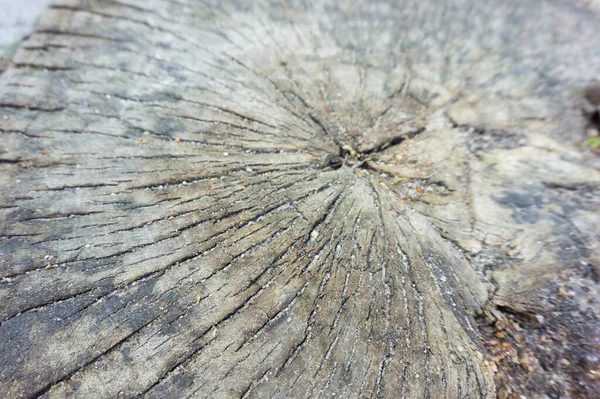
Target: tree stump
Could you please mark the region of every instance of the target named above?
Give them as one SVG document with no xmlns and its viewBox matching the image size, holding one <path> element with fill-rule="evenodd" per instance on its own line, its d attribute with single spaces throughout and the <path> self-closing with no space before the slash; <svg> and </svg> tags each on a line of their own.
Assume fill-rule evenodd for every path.
<svg viewBox="0 0 600 399">
<path fill-rule="evenodd" d="M 600 76 L 600 18 L 576 0 L 443 1 L 439 0 L 365 1 L 303 1 L 61 0 L 44 14 L 35 33 L 22 46 L 0 79 L 0 274 L 0 397 L 291 398 L 495 398 L 494 370 L 477 323 L 506 311 L 528 313 L 540 306 L 539 293 L 561 273 L 583 264 L 596 270 L 600 256 L 598 200 L 600 161 L 581 144 L 595 127 L 582 107 L 586 85 Z"/>
</svg>

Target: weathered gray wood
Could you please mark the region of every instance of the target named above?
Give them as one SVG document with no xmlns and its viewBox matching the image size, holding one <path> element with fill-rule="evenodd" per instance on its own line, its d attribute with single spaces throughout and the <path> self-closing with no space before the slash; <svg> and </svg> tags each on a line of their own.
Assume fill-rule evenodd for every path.
<svg viewBox="0 0 600 399">
<path fill-rule="evenodd" d="M 600 256 L 598 198 L 580 193 L 598 193 L 600 162 L 580 147 L 587 127 L 580 105 L 584 85 L 600 75 L 600 20 L 574 1 L 325 1 L 305 2 L 154 0 L 91 1 L 64 0 L 44 14 L 37 31 L 16 54 L 13 67 L 0 76 L 0 253 L 0 397 L 188 397 L 495 398 L 493 375 L 473 318 L 499 305 L 517 310 L 532 305 L 530 294 L 557 273 L 582 261 L 597 264 Z"/>
</svg>

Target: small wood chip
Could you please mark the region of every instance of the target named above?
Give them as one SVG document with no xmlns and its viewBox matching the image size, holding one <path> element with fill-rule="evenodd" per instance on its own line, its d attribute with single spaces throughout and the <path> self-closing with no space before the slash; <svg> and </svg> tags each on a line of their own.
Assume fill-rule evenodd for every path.
<svg viewBox="0 0 600 399">
<path fill-rule="evenodd" d="M 563 298 L 568 297 L 568 294 L 564 287 L 560 286 L 558 290 L 558 296 Z"/>
</svg>

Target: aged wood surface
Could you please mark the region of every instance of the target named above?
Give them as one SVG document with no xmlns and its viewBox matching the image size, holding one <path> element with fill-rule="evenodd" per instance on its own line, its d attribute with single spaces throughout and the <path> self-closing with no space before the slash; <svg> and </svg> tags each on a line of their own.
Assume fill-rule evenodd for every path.
<svg viewBox="0 0 600 399">
<path fill-rule="evenodd" d="M 580 263 L 598 264 L 600 162 L 579 146 L 589 124 L 581 110 L 584 86 L 600 76 L 600 18 L 577 2 L 564 0 L 494 1 L 252 1 L 134 0 L 106 1 L 63 0 L 45 13 L 36 32 L 15 55 L 12 66 L 0 76 L 0 398 L 198 397 L 495 398 L 496 392 L 492 371 L 474 318 L 499 306 L 516 310 L 531 305 L 532 294 L 559 272 Z"/>
</svg>

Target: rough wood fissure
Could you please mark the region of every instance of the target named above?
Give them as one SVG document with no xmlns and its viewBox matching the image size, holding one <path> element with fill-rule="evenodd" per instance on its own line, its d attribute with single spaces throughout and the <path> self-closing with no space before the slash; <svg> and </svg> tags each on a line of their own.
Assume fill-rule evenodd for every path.
<svg viewBox="0 0 600 399">
<path fill-rule="evenodd" d="M 597 16 L 567 1 L 324 1 L 306 2 L 154 0 L 87 1 L 61 0 L 44 14 L 37 29 L 17 53 L 11 67 L 0 76 L 0 398 L 193 397 L 494 398 L 495 386 L 474 319 L 487 305 L 517 307 L 552 274 L 583 260 L 597 263 L 600 217 L 591 200 L 567 194 L 581 188 L 596 194 L 600 183 L 600 163 L 571 146 L 586 123 L 574 103 L 585 83 L 600 76 L 600 22 Z"/>
</svg>

